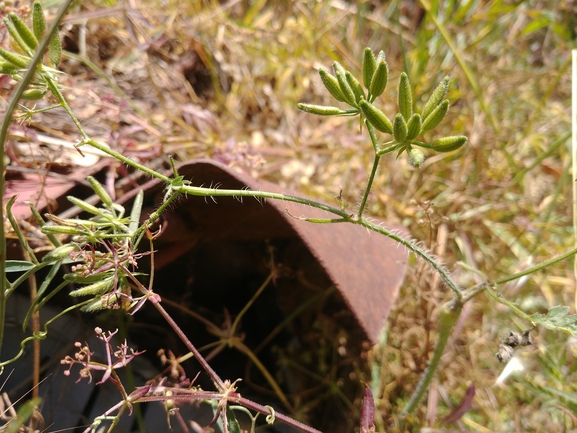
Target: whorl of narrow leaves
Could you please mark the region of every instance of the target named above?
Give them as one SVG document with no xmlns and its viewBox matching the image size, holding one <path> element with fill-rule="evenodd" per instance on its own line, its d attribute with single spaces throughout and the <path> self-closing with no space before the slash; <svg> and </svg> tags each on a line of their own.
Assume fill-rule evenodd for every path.
<svg viewBox="0 0 577 433">
<path fill-rule="evenodd" d="M 449 108 L 449 100 L 445 100 L 440 104 L 423 120 L 421 133 L 428 131 L 436 127 L 444 118 Z"/>
<path fill-rule="evenodd" d="M 431 113 L 434 110 L 441 104 L 445 97 L 447 93 L 450 79 L 447 75 L 436 88 L 426 104 L 421 114 L 424 119 L 428 117 Z"/>
<path fill-rule="evenodd" d="M 363 83 L 366 89 L 370 88 L 371 81 L 376 68 L 376 61 L 373 53 L 371 49 L 367 47 L 364 51 L 362 66 Z"/>
<path fill-rule="evenodd" d="M 399 83 L 398 94 L 398 106 L 400 114 L 402 115 L 405 121 L 409 120 L 412 114 L 412 109 L 413 101 L 412 92 L 407 74 L 403 72 L 400 77 Z"/>
<path fill-rule="evenodd" d="M 369 94 L 371 95 L 371 101 L 374 101 L 375 98 L 381 95 L 384 91 L 388 82 L 388 78 L 389 72 L 387 63 L 383 60 L 377 63 L 377 66 L 372 78 L 369 90 Z"/>
<path fill-rule="evenodd" d="M 340 89 L 339 83 L 335 76 L 332 75 L 322 68 L 319 69 L 319 74 L 324 85 L 331 95 L 336 99 L 341 102 L 346 102 L 346 100 Z"/>
<path fill-rule="evenodd" d="M 393 127 L 393 135 L 396 141 L 401 143 L 405 141 L 407 137 L 407 131 L 408 133 L 407 124 L 405 121 L 403 116 L 398 112 L 394 120 Z"/>
<path fill-rule="evenodd" d="M 36 37 L 32 31 L 28 26 L 18 15 L 14 13 L 10 13 L 9 16 L 22 40 L 24 41 L 29 50 L 34 51 L 38 45 L 38 41 Z"/>
<path fill-rule="evenodd" d="M 379 131 L 391 134 L 393 133 L 393 125 L 386 115 L 379 109 L 372 104 L 365 100 L 361 100 L 359 103 L 359 107 L 360 107 L 363 114 L 369 123 L 373 125 Z"/>
<path fill-rule="evenodd" d="M 46 29 L 46 23 L 41 3 L 39 1 L 35 1 L 33 5 L 33 31 L 35 36 L 37 40 L 41 40 L 44 36 Z"/>
</svg>

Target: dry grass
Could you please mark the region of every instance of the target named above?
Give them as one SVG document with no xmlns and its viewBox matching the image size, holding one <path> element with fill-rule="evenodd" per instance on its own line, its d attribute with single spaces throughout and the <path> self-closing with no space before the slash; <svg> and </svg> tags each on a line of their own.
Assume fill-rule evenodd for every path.
<svg viewBox="0 0 577 433">
<path fill-rule="evenodd" d="M 569 41 L 575 37 L 575 21 L 570 2 L 562 2 L 553 10 L 548 1 L 508 2 L 445 2 L 433 12 L 452 39 L 443 38 L 438 28 L 415 1 L 394 1 L 376 7 L 367 2 L 311 1 L 163 1 L 150 0 L 131 8 L 131 2 L 121 3 L 129 12 L 95 16 L 96 6 L 74 12 L 68 23 L 68 50 L 78 49 L 78 18 L 88 17 L 85 53 L 122 91 L 115 93 L 87 67 L 69 60 L 65 65 L 78 108 L 99 107 L 85 117 L 95 116 L 111 131 L 122 133 L 139 121 L 145 126 L 128 140 L 140 152 L 158 148 L 184 159 L 209 156 L 249 169 L 254 174 L 329 201 L 341 191 L 352 209 L 358 202 L 373 158 L 369 138 L 358 134 L 358 123 L 344 118 L 320 118 L 298 112 L 296 102 L 332 103 L 315 70 L 337 60 L 356 73 L 364 46 L 386 51 L 392 83 L 379 101 L 389 114 L 394 111 L 394 84 L 405 69 L 416 92 L 425 98 L 446 73 L 453 79 L 449 97 L 453 104 L 448 117 L 434 134 L 466 134 L 471 141 L 457 153 L 430 155 L 420 170 L 411 168 L 404 158 L 383 160 L 368 207 L 369 214 L 405 224 L 416 239 L 438 254 L 465 287 L 475 282 L 474 276 L 453 266 L 460 259 L 495 279 L 567 250 L 573 245 L 570 211 L 570 155 L 566 138 L 554 149 L 553 144 L 570 131 Z M 534 349 L 526 351 L 527 371 L 500 388 L 493 385 L 502 368 L 494 357 L 499 341 L 509 330 L 524 327 L 510 312 L 481 295 L 473 301 L 445 356 L 443 367 L 426 403 L 415 413 L 415 425 L 430 425 L 450 412 L 448 404 L 456 405 L 471 382 L 477 389 L 475 404 L 462 421 L 461 428 L 482 431 L 564 431 L 577 428 L 574 415 L 577 404 L 568 400 L 574 389 L 574 348 L 564 335 L 538 330 Z M 386 342 L 372 356 L 384 360 L 380 372 L 379 429 L 394 430 L 394 421 L 424 369 L 435 339 L 436 309 L 449 294 L 422 263 L 415 262 L 402 289 L 402 296 L 389 320 Z M 572 263 L 568 262 L 531 276 L 524 284 L 501 287 L 503 294 L 531 313 L 559 303 L 575 307 Z M 132 102 L 117 113 L 108 108 L 123 99 Z M 472 74 L 469 80 L 456 58 L 460 57 Z M 565 397 L 545 391 L 548 386 L 568 393 Z"/>
</svg>

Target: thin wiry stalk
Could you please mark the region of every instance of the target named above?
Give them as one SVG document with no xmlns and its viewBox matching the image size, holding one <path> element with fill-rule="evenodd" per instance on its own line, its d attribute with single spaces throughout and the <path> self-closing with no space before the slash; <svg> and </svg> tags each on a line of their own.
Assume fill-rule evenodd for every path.
<svg viewBox="0 0 577 433">
<path fill-rule="evenodd" d="M 9 126 L 12 120 L 12 116 L 20 99 L 36 72 L 36 67 L 40 63 L 53 35 L 58 31 L 59 24 L 73 0 L 65 0 L 62 4 L 44 39 L 40 43 L 37 50 L 20 82 L 14 91 L 4 114 L 4 118 L 0 130 L 0 144 L 1 148 L 0 161 L 0 197 L 4 197 L 5 183 L 4 175 L 5 171 L 5 144 L 7 137 Z M 0 224 L 0 328 L 0 353 L 1 353 L 4 331 L 6 307 L 6 298 L 5 296 L 6 284 L 5 274 L 6 270 L 6 242 L 3 224 Z M 0 221 L 4 221 L 4 212 L 2 207 L 0 207 Z"/>
</svg>

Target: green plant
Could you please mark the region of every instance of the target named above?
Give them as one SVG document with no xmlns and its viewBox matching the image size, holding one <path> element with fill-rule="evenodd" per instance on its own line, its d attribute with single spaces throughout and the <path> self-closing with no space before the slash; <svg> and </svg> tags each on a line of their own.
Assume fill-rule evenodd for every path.
<svg viewBox="0 0 577 433">
<path fill-rule="evenodd" d="M 128 265 L 144 255 L 134 252 L 146 234 L 152 240 L 149 229 L 162 211 L 180 196 L 188 194 L 210 197 L 226 196 L 283 199 L 319 208 L 336 215 L 334 219 L 301 218 L 312 223 L 355 223 L 396 240 L 433 267 L 453 293 L 453 299 L 441 308 L 439 338 L 432 360 L 415 393 L 403 411 L 403 416 L 410 414 L 426 391 L 437 368 L 451 332 L 465 303 L 483 291 L 487 291 L 495 300 L 504 304 L 532 324 L 565 331 L 575 335 L 575 321 L 563 307 L 553 307 L 547 315 L 528 315 L 502 297 L 497 290 L 498 285 L 537 271 L 575 254 L 574 250 L 521 272 L 492 282 L 485 278 L 485 282 L 463 290 L 429 252 L 418 245 L 372 223 L 365 216 L 367 200 L 382 156 L 397 151 L 397 157 L 407 152 L 409 163 L 417 168 L 423 164 L 424 155 L 420 148 L 441 152 L 457 150 L 467 139 L 462 136 L 450 136 L 427 142 L 416 138 L 438 126 L 447 112 L 449 104 L 445 98 L 449 84 L 448 78 L 442 80 L 420 114 L 413 112 L 413 95 L 407 74 L 401 74 L 397 94 L 398 111 L 392 122 L 374 102 L 385 91 L 389 73 L 384 54 L 374 55 L 370 49 L 364 50 L 362 80 L 356 78 L 339 64 L 335 62 L 335 77 L 321 69 L 321 78 L 327 89 L 336 99 L 349 105 L 351 109 L 304 104 L 298 105 L 303 111 L 323 115 L 359 115 L 361 128 L 367 128 L 374 152 L 373 167 L 360 205 L 354 213 L 347 212 L 344 203 L 334 207 L 297 197 L 265 192 L 194 187 L 174 170 L 172 177 L 161 174 L 125 156 L 90 138 L 68 105 L 56 81 L 55 71 L 46 66 L 34 66 L 42 57 L 42 49 L 50 43 L 52 64 L 58 59 L 53 35 L 45 38 L 34 55 L 32 34 L 39 41 L 42 35 L 40 19 L 35 18 L 32 33 L 18 19 L 11 18 L 7 22 L 11 29 L 11 35 L 28 55 L 23 57 L 6 51 L 0 53 L 6 59 L 3 69 L 21 80 L 3 124 L 2 142 L 12 112 L 19 97 L 38 98 L 49 92 L 59 101 L 58 105 L 49 108 L 63 107 L 78 126 L 82 138 L 77 147 L 91 146 L 166 183 L 166 193 L 159 209 L 143 225 L 138 225 L 139 206 L 134 206 L 131 218 L 124 217 L 124 210 L 114 203 L 97 182 L 90 182 L 104 205 L 99 208 L 77 199 L 70 200 L 94 216 L 87 220 L 73 219 L 60 221 L 53 218 L 49 225 L 36 213 L 37 221 L 57 248 L 40 263 L 32 253 L 30 262 L 8 262 L 8 270 L 25 270 L 25 276 L 11 283 L 6 291 L 1 287 L 0 293 L 9 295 L 28 277 L 42 268 L 50 266 L 52 276 L 65 262 L 78 263 L 75 270 L 67 279 L 84 286 L 74 291 L 74 295 L 93 297 L 80 305 L 86 310 L 123 308 L 134 313 L 144 302 L 149 301 L 162 311 L 159 298 L 148 288 L 139 283 Z M 247 401 L 234 393 L 234 383 L 222 381 L 206 362 L 204 367 L 211 374 L 218 392 L 212 394 L 200 393 L 192 397 L 184 392 L 184 398 L 212 399 L 219 402 L 218 409 L 223 418 L 223 425 L 233 429 L 228 421 L 231 417 L 227 409 L 230 402 L 240 402 L 248 408 L 272 415 L 272 411 Z M 151 400 L 150 389 L 141 389 L 129 394 L 123 391 L 120 413 L 135 402 Z M 53 295 L 46 292 L 50 278 L 41 286 L 30 315 L 36 312 Z M 169 316 L 164 316 L 199 360 L 203 359 Z M 73 236 L 72 242 L 60 246 L 54 234 L 67 234 Z M 392 135 L 392 140 L 379 144 L 377 131 Z M 129 279 L 141 290 L 137 297 L 130 292 Z M 363 430 L 371 430 L 371 425 L 368 414 L 363 421 Z M 23 346 L 31 339 L 42 339 L 46 331 L 23 341 Z M 87 368 L 103 368 L 83 360 Z M 105 248 L 103 253 L 91 248 L 94 244 Z M 24 118 L 32 117 L 36 112 L 29 109 Z M 153 396 L 158 400 L 169 400 L 168 396 Z M 34 17 L 42 10 L 35 4 Z M 277 419 L 293 423 L 277 413 Z M 178 394 L 183 391 L 175 388 L 168 391 Z M 22 235 L 21 242 L 25 248 L 27 244 Z M 303 425 L 291 424 L 312 431 Z M 111 363 L 110 372 L 117 364 Z M 10 217 L 10 205 L 6 210 Z"/>
</svg>

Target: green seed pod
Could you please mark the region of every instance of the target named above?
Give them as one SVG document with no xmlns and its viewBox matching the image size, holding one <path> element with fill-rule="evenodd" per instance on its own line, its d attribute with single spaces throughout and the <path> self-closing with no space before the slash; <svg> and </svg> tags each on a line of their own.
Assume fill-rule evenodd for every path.
<svg viewBox="0 0 577 433">
<path fill-rule="evenodd" d="M 408 153 L 408 160 L 410 165 L 415 168 L 420 168 L 424 162 L 425 158 L 424 154 L 423 153 L 420 149 L 416 148 L 411 148 Z"/>
<path fill-rule="evenodd" d="M 435 108 L 429 115 L 429 116 L 422 121 L 422 126 L 421 133 L 428 131 L 436 127 L 443 119 L 447 113 L 449 106 L 449 100 L 445 100 Z"/>
<path fill-rule="evenodd" d="M 335 72 L 335 77 L 337 73 L 341 73 L 344 76 L 346 72 L 346 71 L 342 65 L 339 62 L 335 61 L 333 63 L 333 68 Z"/>
<path fill-rule="evenodd" d="M 56 234 L 79 235 L 86 235 L 86 232 L 79 228 L 71 226 L 47 225 L 42 228 L 42 233 L 47 234 Z"/>
<path fill-rule="evenodd" d="M 72 196 L 67 196 L 67 198 L 70 202 L 79 207 L 83 210 L 89 213 L 96 215 L 100 215 L 102 212 L 102 210 L 86 202 L 85 201 Z"/>
<path fill-rule="evenodd" d="M 302 111 L 313 114 L 326 116 L 335 115 L 339 115 L 345 113 L 345 112 L 337 107 L 328 106 L 314 105 L 310 104 L 298 103 L 297 106 Z"/>
<path fill-rule="evenodd" d="M 94 177 L 88 175 L 87 179 L 91 185 L 96 194 L 98 195 L 102 202 L 104 204 L 108 207 L 112 207 L 113 203 L 113 200 L 104 188 Z"/>
<path fill-rule="evenodd" d="M 22 97 L 22 99 L 27 100 L 33 101 L 34 100 L 39 100 L 43 98 L 46 94 L 48 90 L 47 88 L 42 88 L 44 89 L 29 89 L 23 92 Z"/>
<path fill-rule="evenodd" d="M 340 88 L 347 103 L 352 106 L 356 106 L 356 100 L 355 95 L 352 89 L 348 83 L 345 74 L 341 74 L 338 70 L 336 73 L 336 77 L 338 81 Z"/>
<path fill-rule="evenodd" d="M 18 15 L 14 13 L 10 13 L 9 16 L 21 38 L 29 49 L 33 52 L 38 46 L 38 41 L 31 29 L 28 26 Z"/>
<path fill-rule="evenodd" d="M 393 133 L 393 126 L 391 122 L 385 114 L 379 109 L 372 104 L 365 100 L 360 100 L 359 105 L 366 120 L 375 127 L 379 131 L 391 134 Z"/>
<path fill-rule="evenodd" d="M 65 259 L 70 257 L 70 253 L 78 251 L 78 246 L 73 244 L 65 244 L 58 247 L 51 251 L 42 258 L 42 262 L 51 262 L 57 260 Z"/>
<path fill-rule="evenodd" d="M 46 23 L 41 3 L 39 1 L 35 1 L 33 5 L 33 28 L 34 34 L 37 40 L 41 40 L 44 36 L 46 29 Z"/>
<path fill-rule="evenodd" d="M 397 142 L 401 143 L 405 141 L 407 137 L 408 130 L 406 121 L 405 121 L 403 116 L 398 112 L 393 123 L 393 136 Z"/>
<path fill-rule="evenodd" d="M 97 282 L 80 288 L 72 291 L 69 294 L 74 297 L 85 296 L 93 296 L 102 295 L 106 293 L 112 289 L 114 284 L 114 277 L 108 277 Z"/>
<path fill-rule="evenodd" d="M 365 98 L 364 90 L 359 82 L 351 73 L 347 71 L 345 74 L 345 77 L 354 94 L 355 98 L 355 103 L 356 101 L 357 105 L 360 100 Z"/>
<path fill-rule="evenodd" d="M 373 75 L 375 71 L 376 67 L 376 62 L 375 57 L 370 47 L 366 47 L 364 51 L 364 55 L 362 63 L 362 67 L 363 83 L 365 88 L 369 89 Z"/>
<path fill-rule="evenodd" d="M 0 48 L 0 56 L 2 57 L 10 63 L 22 69 L 28 68 L 27 67 L 29 59 L 27 59 L 24 57 L 6 50 L 2 48 Z"/>
<path fill-rule="evenodd" d="M 325 69 L 321 68 L 319 70 L 319 74 L 326 88 L 332 96 L 336 99 L 341 102 L 347 102 L 341 91 L 339 85 L 338 81 L 335 76 L 331 75 Z"/>
<path fill-rule="evenodd" d="M 23 52 L 31 56 L 32 53 L 27 45 L 21 37 L 16 28 L 14 24 L 8 17 L 4 17 L 3 19 L 5 26 L 9 33 L 12 38 L 20 48 Z"/>
<path fill-rule="evenodd" d="M 53 67 L 57 67 L 61 60 L 62 48 L 61 42 L 58 30 L 57 30 L 50 40 L 49 47 L 49 57 Z"/>
<path fill-rule="evenodd" d="M 398 103 L 399 111 L 402 115 L 405 121 L 409 120 L 412 114 L 412 109 L 413 101 L 412 92 L 407 74 L 403 72 L 400 77 L 399 83 L 398 94 Z"/>
<path fill-rule="evenodd" d="M 416 138 L 420 133 L 422 125 L 421 117 L 419 114 L 415 113 L 411 118 L 407 124 L 407 130 L 408 128 L 407 137 L 408 140 L 412 140 Z"/>
<path fill-rule="evenodd" d="M 384 91 L 388 82 L 388 78 L 389 72 L 387 63 L 383 60 L 379 62 L 378 61 L 377 66 L 372 78 L 369 90 L 371 101 L 374 101 L 375 98 L 381 95 Z"/>
<path fill-rule="evenodd" d="M 467 136 L 449 136 L 445 137 L 435 140 L 431 145 L 432 149 L 438 152 L 450 152 L 456 150 L 462 146 L 467 140 Z"/>
<path fill-rule="evenodd" d="M 436 108 L 441 104 L 445 97 L 447 93 L 450 79 L 447 75 L 436 88 L 423 109 L 422 114 L 423 119 L 427 118 L 432 112 Z"/>
<path fill-rule="evenodd" d="M 0 74 L 12 75 L 17 73 L 22 69 L 10 63 L 6 62 L 0 62 Z"/>
</svg>

